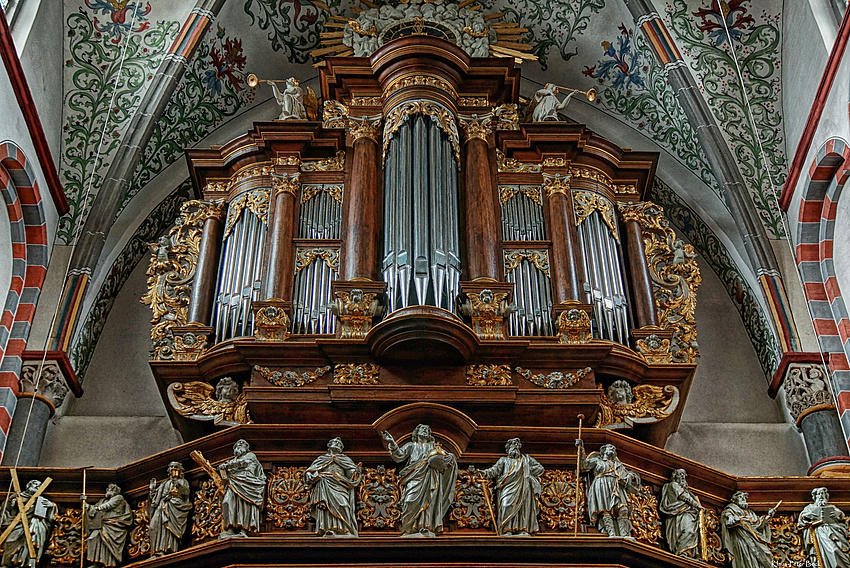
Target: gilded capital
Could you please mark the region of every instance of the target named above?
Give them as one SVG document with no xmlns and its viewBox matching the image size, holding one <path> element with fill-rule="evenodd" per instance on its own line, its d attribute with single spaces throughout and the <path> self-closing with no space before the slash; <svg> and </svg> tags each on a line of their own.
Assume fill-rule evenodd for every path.
<svg viewBox="0 0 850 568">
<path fill-rule="evenodd" d="M 569 174 L 547 174 L 543 173 L 543 191 L 547 198 L 555 194 L 569 195 L 571 190 L 570 181 L 572 176 Z"/>
<path fill-rule="evenodd" d="M 352 136 L 354 142 L 362 138 L 366 138 L 371 140 L 380 145 L 381 130 L 380 126 L 382 120 L 380 116 L 376 116 L 370 117 L 364 116 L 358 119 L 349 117 L 348 122 L 348 130 Z"/>
<path fill-rule="evenodd" d="M 300 186 L 300 173 L 294 173 L 272 174 L 272 182 L 273 194 L 276 198 L 280 193 L 288 193 L 293 196 L 296 195 Z"/>
<path fill-rule="evenodd" d="M 652 204 L 646 203 L 632 203 L 630 202 L 626 204 L 622 203 L 618 204 L 618 208 L 621 216 L 624 222 L 636 222 L 641 223 L 646 217 L 646 209 Z"/>
<path fill-rule="evenodd" d="M 214 218 L 218 220 L 223 220 L 227 207 L 225 200 L 217 200 L 208 202 L 204 201 L 199 202 L 198 209 L 198 214 L 205 219 Z"/>
<path fill-rule="evenodd" d="M 472 114 L 471 116 L 459 116 L 459 122 L 464 135 L 464 142 L 468 142 L 474 139 L 480 139 L 486 143 L 489 135 L 492 131 L 490 127 L 491 120 L 491 116 L 480 117 L 476 114 Z"/>
</svg>

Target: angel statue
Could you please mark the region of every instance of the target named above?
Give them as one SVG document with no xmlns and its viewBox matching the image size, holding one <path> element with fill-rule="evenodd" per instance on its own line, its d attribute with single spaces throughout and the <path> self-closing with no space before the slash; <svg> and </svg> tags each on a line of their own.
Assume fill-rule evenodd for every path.
<svg viewBox="0 0 850 568">
<path fill-rule="evenodd" d="M 316 96 L 312 89 L 308 87 L 306 96 L 297 79 L 291 77 L 285 81 L 286 86 L 281 94 L 274 81 L 265 81 L 272 87 L 274 95 L 281 109 L 281 112 L 277 120 L 316 120 L 318 109 L 318 101 Z"/>
<path fill-rule="evenodd" d="M 215 387 L 205 382 L 195 381 L 184 383 L 173 383 L 169 385 L 167 390 L 169 403 L 181 415 L 195 420 L 206 421 L 213 421 L 214 425 L 229 426 L 251 423 L 247 408 L 247 400 L 244 393 L 240 393 L 239 385 L 230 377 L 223 377 Z"/>
<path fill-rule="evenodd" d="M 558 112 L 565 108 L 576 91 L 571 91 L 563 101 L 559 101 L 557 97 L 558 87 L 551 83 L 547 83 L 543 88 L 538 90 L 534 95 L 529 105 L 528 113 L 531 113 L 532 122 L 559 121 Z"/>
</svg>

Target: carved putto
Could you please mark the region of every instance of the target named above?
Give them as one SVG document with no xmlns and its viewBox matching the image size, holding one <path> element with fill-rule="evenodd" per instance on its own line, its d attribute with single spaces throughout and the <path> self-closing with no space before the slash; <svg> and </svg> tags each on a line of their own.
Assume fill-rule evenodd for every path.
<svg viewBox="0 0 850 568">
<path fill-rule="evenodd" d="M 240 386 L 231 377 L 222 377 L 215 387 L 205 382 L 195 381 L 184 383 L 173 383 L 168 386 L 168 400 L 172 407 L 181 415 L 194 420 L 205 421 L 212 421 L 215 425 L 228 426 L 251 423 L 247 407 L 247 401 L 244 393 L 240 393 Z"/>
<path fill-rule="evenodd" d="M 679 391 L 675 386 L 639 385 L 633 388 L 625 381 L 620 380 L 613 383 L 609 387 L 607 396 L 603 393 L 600 405 L 600 412 L 594 427 L 611 429 L 630 428 L 637 424 L 648 424 L 657 422 L 666 418 L 674 412 L 679 402 Z"/>
</svg>

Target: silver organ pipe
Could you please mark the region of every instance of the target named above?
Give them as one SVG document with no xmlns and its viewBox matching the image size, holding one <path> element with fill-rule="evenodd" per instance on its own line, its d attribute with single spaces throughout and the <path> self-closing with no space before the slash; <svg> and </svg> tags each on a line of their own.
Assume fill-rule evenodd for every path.
<svg viewBox="0 0 850 568">
<path fill-rule="evenodd" d="M 618 240 L 604 220 L 601 213 L 597 210 L 592 212 L 578 224 L 578 231 L 583 250 L 584 265 L 587 278 L 584 287 L 587 303 L 593 304 L 593 336 L 621 343 L 627 344 L 630 326 L 628 304 L 624 279 L 624 265 Z"/>
<path fill-rule="evenodd" d="M 544 217 L 542 204 L 538 202 L 540 199 L 539 186 L 500 186 L 500 192 L 512 192 L 512 195 L 501 204 L 502 226 L 502 235 L 503 241 L 539 241 L 546 240 L 544 228 Z"/>
<path fill-rule="evenodd" d="M 431 117 L 416 115 L 410 117 L 400 127 L 388 146 L 385 171 L 385 231 L 382 276 L 387 283 L 391 310 L 418 304 L 434 305 L 451 311 L 459 288 L 460 270 L 457 163 L 449 139 Z"/>
</svg>

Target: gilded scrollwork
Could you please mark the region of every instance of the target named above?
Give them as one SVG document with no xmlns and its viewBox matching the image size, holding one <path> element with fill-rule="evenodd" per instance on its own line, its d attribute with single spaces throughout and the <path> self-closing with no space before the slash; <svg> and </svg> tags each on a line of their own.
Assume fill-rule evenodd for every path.
<svg viewBox="0 0 850 568">
<path fill-rule="evenodd" d="M 458 107 L 484 107 L 489 106 L 489 98 L 485 95 L 483 96 L 463 96 L 458 98 Z"/>
<path fill-rule="evenodd" d="M 500 203 L 504 204 L 512 198 L 516 193 L 521 193 L 538 205 L 542 205 L 540 187 L 531 185 L 507 185 L 503 186 L 499 186 L 500 199 Z"/>
<path fill-rule="evenodd" d="M 679 398 L 679 390 L 673 385 L 662 386 L 644 384 L 635 386 L 632 390 L 633 394 L 633 401 L 623 404 L 615 403 L 603 392 L 600 403 L 600 410 L 594 427 L 614 429 L 621 428 L 630 428 L 637 424 L 644 424 L 655 423 L 668 417 L 678 408 Z"/>
<path fill-rule="evenodd" d="M 692 246 L 679 240 L 666 219 L 661 208 L 650 202 L 634 204 L 620 204 L 619 208 L 624 219 L 637 221 L 641 226 L 645 254 L 651 277 L 660 327 L 673 330 L 670 350 L 673 362 L 694 363 L 698 355 L 697 334 L 695 318 L 696 296 L 701 280 L 695 252 Z"/>
<path fill-rule="evenodd" d="M 430 75 L 407 75 L 392 82 L 387 88 L 384 94 L 384 98 L 388 97 L 398 90 L 414 86 L 425 86 L 435 88 L 443 91 L 450 95 L 453 99 L 457 99 L 457 93 L 453 86 L 442 78 Z"/>
<path fill-rule="evenodd" d="M 491 127 L 496 130 L 519 130 L 519 115 L 516 103 L 506 103 L 492 108 L 493 123 Z"/>
<path fill-rule="evenodd" d="M 311 263 L 318 258 L 324 261 L 328 267 L 334 270 L 338 270 L 339 264 L 339 256 L 340 252 L 338 248 L 330 248 L 318 247 L 309 249 L 305 248 L 298 248 L 296 251 L 296 257 L 295 270 L 296 274 L 305 268 Z"/>
<path fill-rule="evenodd" d="M 619 241 L 619 234 L 614 206 L 608 199 L 596 193 L 585 191 L 573 191 L 574 208 L 577 226 L 579 225 L 589 216 L 595 211 L 598 211 L 604 222 L 608 227 L 614 239 Z"/>
<path fill-rule="evenodd" d="M 492 526 L 492 518 L 487 501 L 487 494 L 493 495 L 493 480 L 483 479 L 477 472 L 459 469 L 455 487 L 455 494 L 449 518 L 456 523 L 459 529 L 467 528 L 476 529 Z M 495 507 L 494 503 L 490 503 L 489 507 Z M 486 484 L 487 493 L 482 485 Z"/>
<path fill-rule="evenodd" d="M 650 364 L 668 363 L 672 362 L 672 356 L 670 352 L 670 347 L 671 343 L 669 339 L 663 338 L 655 334 L 649 334 L 646 338 L 636 339 L 636 351 L 641 354 L 645 361 Z"/>
<path fill-rule="evenodd" d="M 337 364 L 334 368 L 334 376 L 333 383 L 337 384 L 360 385 L 372 385 L 379 384 L 379 367 L 372 363 L 364 363 L 362 364 Z"/>
<path fill-rule="evenodd" d="M 329 100 L 324 102 L 323 109 L 323 128 L 347 128 L 348 108 L 347 106 L 340 102 L 335 100 Z"/>
<path fill-rule="evenodd" d="M 191 532 L 196 542 L 218 536 L 222 531 L 221 494 L 212 479 L 203 480 L 195 494 L 193 520 Z"/>
<path fill-rule="evenodd" d="M 296 172 L 292 173 L 272 174 L 272 189 L 274 197 L 282 193 L 287 193 L 293 196 L 297 195 L 300 185 L 300 173 Z"/>
<path fill-rule="evenodd" d="M 520 367 L 516 367 L 516 372 L 525 379 L 540 387 L 551 389 L 563 389 L 572 386 L 588 375 L 593 370 L 589 367 L 583 368 L 571 373 L 571 372 L 554 371 L 547 374 L 533 374 L 531 370 L 524 369 Z"/>
<path fill-rule="evenodd" d="M 191 283 L 195 275 L 204 223 L 210 217 L 221 219 L 223 215 L 225 206 L 223 201 L 214 202 L 188 201 L 181 206 L 181 214 L 167 236 L 163 236 L 157 244 L 151 246 L 154 253 L 147 272 L 147 284 L 148 290 L 141 298 L 142 303 L 149 306 L 152 312 L 152 323 L 151 337 L 154 349 L 154 359 L 159 360 L 174 359 L 174 342 L 172 330 L 175 326 L 183 326 L 187 324 L 188 308 L 191 292 Z"/>
<path fill-rule="evenodd" d="M 497 167 L 498 173 L 539 173 L 543 170 L 541 164 L 524 163 L 514 158 L 509 158 L 500 150 L 496 149 Z M 503 204 L 506 200 L 502 200 Z"/>
<path fill-rule="evenodd" d="M 628 494 L 631 504 L 629 517 L 632 523 L 633 528 L 632 535 L 636 540 L 646 542 L 652 544 L 656 544 L 662 539 L 661 526 L 657 503 L 657 499 L 648 486 L 642 486 L 640 491 L 636 494 Z"/>
<path fill-rule="evenodd" d="M 570 168 L 570 174 L 574 179 L 589 182 L 607 187 L 610 187 L 613 182 L 609 176 L 598 170 L 585 167 L 576 166 Z"/>
<path fill-rule="evenodd" d="M 466 371 L 467 385 L 472 386 L 514 386 L 511 377 L 511 370 L 509 365 L 485 364 L 467 366 Z"/>
<path fill-rule="evenodd" d="M 463 135 L 464 141 L 469 141 L 475 139 L 483 140 L 486 144 L 488 136 L 491 132 L 489 117 L 481 117 L 474 114 L 470 116 L 460 116 L 459 121 Z"/>
<path fill-rule="evenodd" d="M 249 415 L 245 393 L 239 391 L 239 386 L 230 377 L 223 377 L 216 388 L 206 382 L 196 381 L 171 383 L 167 389 L 168 400 L 170 404 L 180 415 L 194 420 L 205 421 L 212 421 L 215 425 L 230 426 L 252 423 Z"/>
<path fill-rule="evenodd" d="M 321 367 L 312 372 L 308 371 L 300 373 L 293 371 L 273 371 L 267 367 L 256 365 L 254 369 L 259 372 L 261 376 L 272 384 L 283 387 L 299 387 L 311 383 L 332 369 L 330 366 Z"/>
<path fill-rule="evenodd" d="M 488 288 L 476 292 L 470 291 L 463 293 L 458 308 L 462 314 L 471 318 L 473 330 L 481 340 L 499 340 L 504 338 L 503 327 L 503 320 L 515 309 L 508 305 L 509 292 L 494 292 Z"/>
<path fill-rule="evenodd" d="M 722 545 L 721 534 L 721 523 L 719 511 L 712 507 L 706 507 L 704 515 L 704 532 L 700 537 L 703 560 L 709 563 L 719 565 L 725 565 L 725 553 Z"/>
<path fill-rule="evenodd" d="M 398 507 L 401 495 L 399 480 L 394 469 L 387 470 L 383 465 L 376 468 L 365 468 L 363 479 L 358 490 L 358 505 L 357 518 L 362 522 L 363 528 L 392 529 L 401 517 L 401 511 Z"/>
<path fill-rule="evenodd" d="M 325 101 L 323 112 L 323 128 L 343 128 L 348 130 L 354 141 L 364 138 L 372 139 L 376 144 L 380 144 L 380 124 L 382 120 L 382 115 L 354 117 L 349 115 L 349 108 L 344 104 L 334 100 Z"/>
<path fill-rule="evenodd" d="M 255 330 L 254 335 L 258 341 L 284 341 L 290 337 L 290 330 L 291 320 L 281 300 L 273 299 L 265 302 L 255 302 L 254 326 Z"/>
<path fill-rule="evenodd" d="M 586 511 L 585 492 L 581 481 L 577 484 L 575 476 L 572 472 L 563 470 L 551 470 L 547 469 L 540 478 L 542 489 L 538 499 L 541 505 L 540 519 L 548 528 L 560 531 L 574 531 L 576 519 L 583 519 Z M 578 506 L 578 513 L 575 512 Z"/>
<path fill-rule="evenodd" d="M 565 168 L 569 163 L 565 157 L 561 156 L 550 156 L 543 159 L 543 167 L 548 168 Z"/>
<path fill-rule="evenodd" d="M 132 559 L 141 556 L 149 556 L 151 547 L 148 528 L 149 526 L 148 501 L 146 500 L 139 503 L 133 513 L 133 527 L 129 535 L 128 542 L 128 554 Z"/>
<path fill-rule="evenodd" d="M 808 557 L 804 538 L 799 529 L 796 516 L 790 515 L 778 515 L 769 520 L 771 535 L 770 547 L 774 562 L 774 566 L 806 566 Z"/>
<path fill-rule="evenodd" d="M 274 172 L 274 165 L 270 162 L 265 162 L 246 166 L 239 170 L 231 180 L 235 183 L 245 180 L 245 179 L 269 176 Z"/>
<path fill-rule="evenodd" d="M 287 529 L 304 528 L 309 520 L 309 489 L 305 482 L 304 476 L 305 468 L 301 467 L 275 467 L 268 479 L 268 498 L 266 510 L 266 517 L 275 527 Z"/>
<path fill-rule="evenodd" d="M 307 202 L 320 193 L 325 192 L 338 203 L 342 203 L 343 185 L 315 184 L 311 184 L 309 185 L 303 185 L 301 191 L 301 197 L 300 201 L 302 204 Z"/>
<path fill-rule="evenodd" d="M 586 344 L 591 338 L 591 321 L 589 315 L 585 310 L 577 308 L 572 308 L 561 312 L 557 319 L 559 340 L 560 344 L 575 345 Z"/>
<path fill-rule="evenodd" d="M 301 172 L 327 171 L 335 172 L 338 171 L 343 171 L 345 166 L 345 152 L 341 149 L 336 155 L 328 158 L 317 160 L 306 160 L 301 162 Z"/>
<path fill-rule="evenodd" d="M 63 508 L 62 512 L 54 516 L 52 532 L 49 539 L 47 553 L 51 558 L 50 566 L 79 566 L 81 551 L 82 514 L 80 509 L 67 509 Z"/>
<path fill-rule="evenodd" d="M 223 237 L 226 239 L 242 214 L 243 210 L 247 209 L 257 216 L 264 224 L 268 224 L 268 213 L 270 193 L 268 189 L 260 188 L 252 191 L 248 191 L 241 194 L 228 203 L 227 216 Z"/>
<path fill-rule="evenodd" d="M 563 174 L 557 173 L 555 174 L 544 174 L 542 187 L 543 193 L 547 198 L 558 193 L 569 197 L 571 190 L 570 182 L 571 178 L 570 174 Z"/>
<path fill-rule="evenodd" d="M 382 315 L 385 311 L 385 306 L 381 305 L 377 293 L 366 292 L 358 287 L 349 291 L 339 290 L 334 292 L 334 302 L 331 306 L 331 310 L 338 319 L 340 324 L 339 338 L 348 339 L 355 339 L 364 338 L 371 328 L 373 319 Z"/>
<path fill-rule="evenodd" d="M 383 129 L 383 145 L 382 154 L 385 160 L 387 150 L 394 135 L 408 118 L 413 115 L 420 114 L 431 117 L 449 138 L 457 164 L 460 165 L 460 138 L 457 125 L 453 114 L 446 108 L 438 103 L 422 100 L 416 100 L 401 104 L 392 109 L 388 115 Z"/>
<path fill-rule="evenodd" d="M 353 96 L 350 101 L 350 106 L 357 107 L 381 107 L 383 101 L 381 96 Z"/>
<path fill-rule="evenodd" d="M 505 266 L 505 274 L 508 274 L 518 267 L 521 262 L 526 260 L 531 263 L 548 277 L 550 275 L 549 268 L 549 260 L 548 251 L 544 250 L 537 250 L 526 249 L 522 250 L 504 250 Z"/>
<path fill-rule="evenodd" d="M 231 182 L 228 180 L 222 180 L 220 181 L 212 181 L 206 184 L 203 190 L 203 194 L 212 193 L 224 193 L 228 192 L 231 186 Z"/>
</svg>

